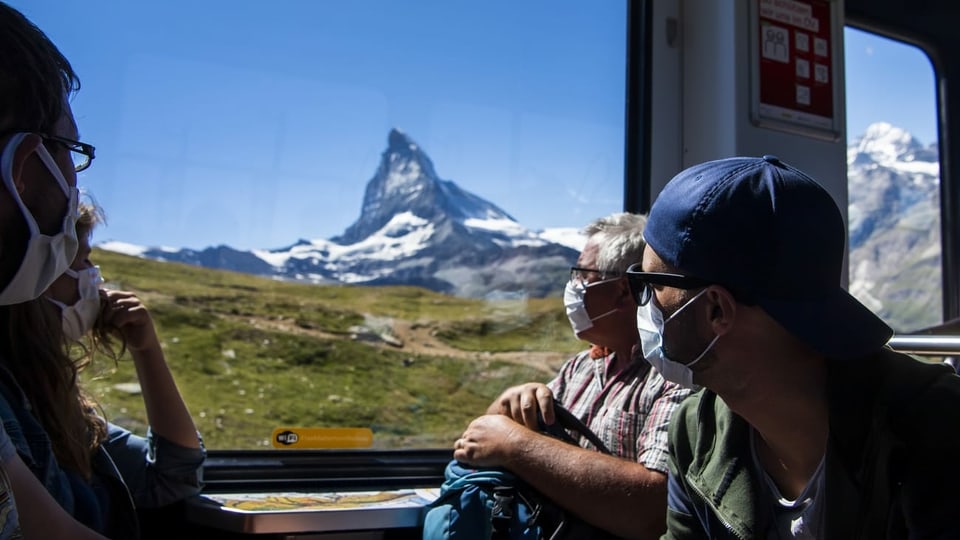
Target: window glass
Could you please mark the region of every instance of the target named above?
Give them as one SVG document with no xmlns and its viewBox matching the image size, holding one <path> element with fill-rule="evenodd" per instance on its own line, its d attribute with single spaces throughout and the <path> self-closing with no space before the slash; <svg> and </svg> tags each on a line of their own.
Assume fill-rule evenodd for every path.
<svg viewBox="0 0 960 540">
<path fill-rule="evenodd" d="M 448 447 L 466 424 L 511 383 L 549 380 L 565 358 L 585 346 L 573 338 L 559 296 L 582 242 L 576 232 L 594 218 L 622 209 L 626 11 L 625 1 L 492 0 L 479 2 L 361 0 L 356 2 L 104 1 L 92 3 L 21 0 L 11 2 L 46 32 L 71 61 L 83 84 L 72 105 L 83 141 L 97 146 L 97 159 L 80 177 L 80 186 L 104 208 L 108 222 L 94 230 L 94 263 L 99 264 L 108 286 L 137 292 L 151 311 L 176 380 L 209 448 L 271 448 L 277 429 L 287 427 L 370 427 L 373 448 Z M 146 420 L 130 358 L 114 363 L 100 355 L 83 375 L 85 388 L 98 399 L 108 419 L 143 433 Z"/>
<path fill-rule="evenodd" d="M 939 167 L 934 73 L 928 57 L 916 47 L 848 27 L 845 31 L 848 153 L 850 278 L 850 292 L 885 320 L 900 334 L 942 323 L 942 267 L 941 263 Z"/>
</svg>

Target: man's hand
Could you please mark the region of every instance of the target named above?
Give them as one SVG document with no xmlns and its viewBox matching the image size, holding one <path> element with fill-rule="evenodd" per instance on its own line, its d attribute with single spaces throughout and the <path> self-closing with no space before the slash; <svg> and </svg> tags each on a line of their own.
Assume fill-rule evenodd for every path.
<svg viewBox="0 0 960 540">
<path fill-rule="evenodd" d="M 521 444 L 524 437 L 533 434 L 504 415 L 489 414 L 474 419 L 454 445 L 454 458 L 458 461 L 477 467 L 506 466 L 512 451 Z"/>
<path fill-rule="evenodd" d="M 529 383 L 509 388 L 488 407 L 488 414 L 496 414 L 506 416 L 534 431 L 539 431 L 538 418 L 538 411 L 542 414 L 544 422 L 548 425 L 552 425 L 555 420 L 553 405 L 553 395 L 549 387 L 541 383 Z"/>
</svg>

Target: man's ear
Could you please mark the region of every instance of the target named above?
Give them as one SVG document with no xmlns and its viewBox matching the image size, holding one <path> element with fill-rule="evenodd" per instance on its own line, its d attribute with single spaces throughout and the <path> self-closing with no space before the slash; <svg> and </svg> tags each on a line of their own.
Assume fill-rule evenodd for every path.
<svg viewBox="0 0 960 540">
<path fill-rule="evenodd" d="M 737 314 L 737 303 L 732 294 L 725 287 L 715 285 L 709 287 L 705 293 L 706 299 L 704 303 L 707 310 L 707 319 L 712 328 L 713 332 L 717 335 L 722 335 L 730 331 L 736 322 Z"/>
<path fill-rule="evenodd" d="M 42 139 L 38 136 L 34 134 L 29 134 L 23 139 L 13 155 L 12 172 L 12 179 L 18 194 L 22 194 L 27 183 L 26 179 L 27 163 L 29 157 L 34 154 L 40 144 L 42 144 Z"/>
</svg>

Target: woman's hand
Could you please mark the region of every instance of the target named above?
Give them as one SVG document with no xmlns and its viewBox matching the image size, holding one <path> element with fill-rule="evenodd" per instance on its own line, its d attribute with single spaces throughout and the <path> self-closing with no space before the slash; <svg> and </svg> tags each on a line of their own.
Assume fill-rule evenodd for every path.
<svg viewBox="0 0 960 540">
<path fill-rule="evenodd" d="M 150 313 L 140 299 L 133 292 L 110 290 L 101 290 L 101 295 L 104 300 L 104 307 L 101 315 L 106 326 L 116 328 L 122 335 L 128 349 L 132 352 L 144 351 L 160 345 L 158 339 Z"/>
</svg>

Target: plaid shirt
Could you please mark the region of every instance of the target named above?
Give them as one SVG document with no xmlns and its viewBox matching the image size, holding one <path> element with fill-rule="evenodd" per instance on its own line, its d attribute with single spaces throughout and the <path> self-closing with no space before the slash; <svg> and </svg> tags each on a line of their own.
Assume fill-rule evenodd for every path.
<svg viewBox="0 0 960 540">
<path fill-rule="evenodd" d="M 689 395 L 690 390 L 667 381 L 641 357 L 638 346 L 632 362 L 618 373 L 608 373 L 607 367 L 613 363 L 615 353 L 597 359 L 591 358 L 590 351 L 583 351 L 563 365 L 557 377 L 548 384 L 556 399 L 593 431 L 616 456 L 643 464 L 647 469 L 668 473 L 668 427 L 671 416 L 683 399 Z M 581 447 L 593 447 L 586 439 L 581 439 Z"/>
<path fill-rule="evenodd" d="M 23 539 L 19 524 L 19 519 L 15 501 L 13 495 L 13 489 L 6 472 L 6 467 L 11 459 L 16 456 L 16 448 L 0 422 L 0 470 L 0 539 L 5 540 Z"/>
</svg>

